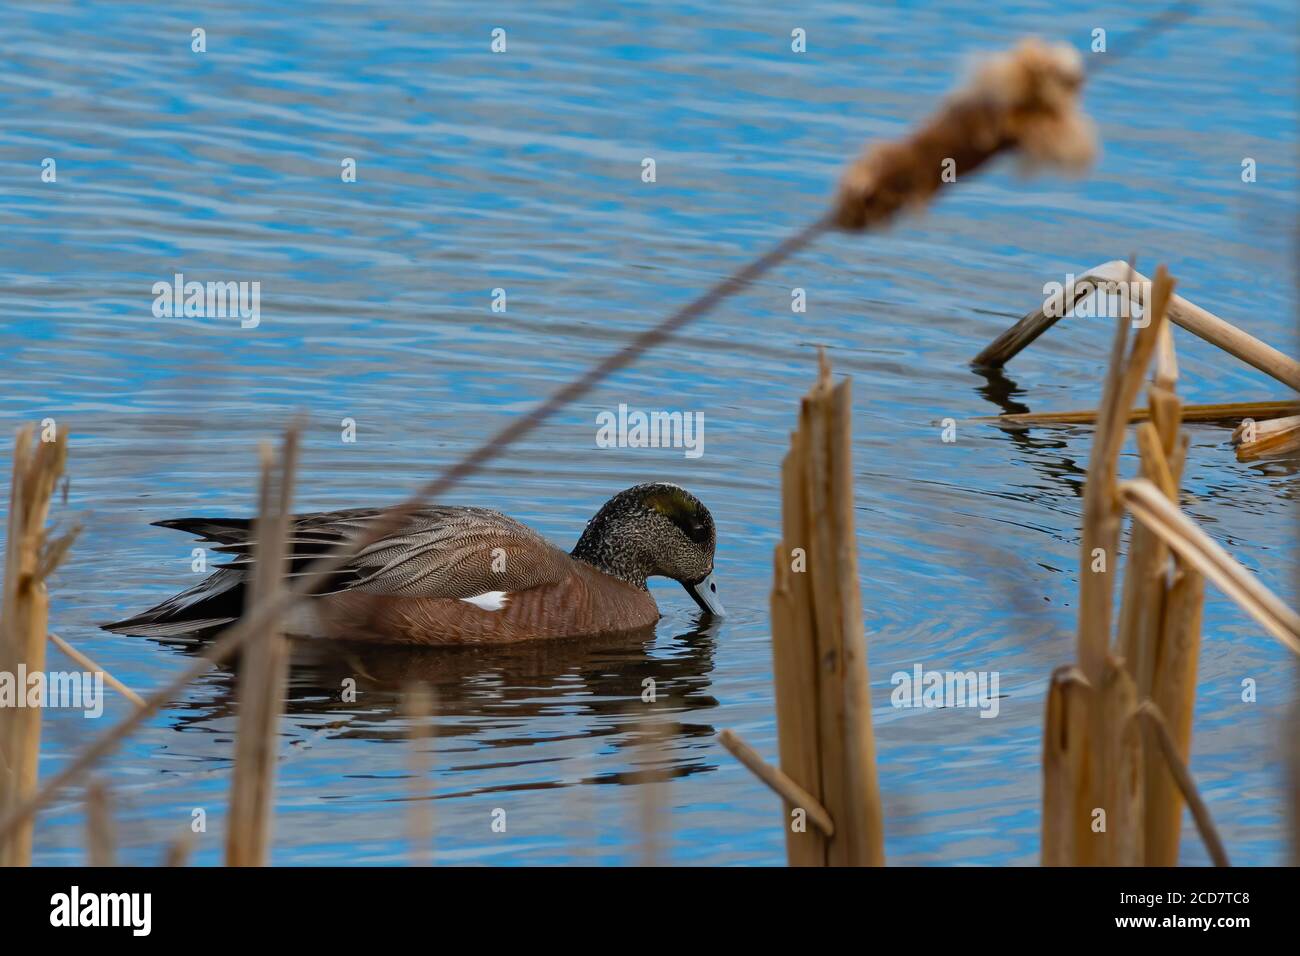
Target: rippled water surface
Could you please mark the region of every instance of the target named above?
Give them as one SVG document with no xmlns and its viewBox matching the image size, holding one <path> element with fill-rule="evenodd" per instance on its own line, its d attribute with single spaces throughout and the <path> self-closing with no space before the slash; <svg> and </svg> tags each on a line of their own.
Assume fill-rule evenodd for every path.
<svg viewBox="0 0 1300 956">
<path fill-rule="evenodd" d="M 1054 3 L 778 4 L 261 4 L 217 2 L 194 5 L 9 3 L 0 69 L 0 417 L 7 428 L 51 416 L 71 433 L 70 494 L 55 516 L 86 528 L 53 586 L 53 627 L 137 690 L 157 687 L 191 660 L 192 648 L 106 634 L 96 628 L 192 583 L 190 539 L 148 523 L 188 513 L 249 514 L 255 497 L 256 445 L 300 410 L 310 417 L 297 503 L 303 511 L 391 503 L 630 336 L 819 211 L 841 166 L 867 139 L 899 134 L 951 86 L 966 57 L 1034 31 L 1085 47 L 1097 26 L 1115 43 L 1138 22 L 1133 4 L 1102 3 L 1072 14 Z M 646 479 L 679 481 L 711 506 L 721 532 L 717 568 L 731 616 L 710 630 L 676 584 L 654 588 L 664 616 L 654 637 L 427 654 L 303 647 L 292 671 L 276 797 L 275 863 L 401 863 L 411 800 L 433 800 L 436 858 L 446 863 L 631 863 L 646 856 L 641 821 L 652 817 L 659 858 L 678 863 L 773 864 L 784 860 L 779 803 L 714 741 L 729 726 L 772 759 L 776 750 L 767 607 L 772 547 L 779 533 L 778 466 L 820 343 L 853 385 L 857 521 L 889 859 L 905 863 L 1026 864 L 1037 861 L 1043 693 L 1052 668 L 1072 658 L 1081 478 L 1091 443 L 1087 427 L 1010 431 L 975 419 L 1002 411 L 1093 407 L 1111 328 L 1101 320 L 1067 320 L 991 380 L 969 371 L 970 357 L 1039 299 L 1043 282 L 1133 252 L 1145 272 L 1166 261 L 1188 297 L 1294 352 L 1295 7 L 1279 3 L 1208 4 L 1198 18 L 1098 76 L 1085 98 L 1103 133 L 1104 157 L 1086 180 L 1020 180 L 1004 165 L 957 185 L 930 213 L 876 237 L 828 237 L 560 415 L 446 500 L 502 508 L 567 547 L 609 494 Z M 1192 767 L 1235 863 L 1279 863 L 1286 847 L 1279 743 L 1293 678 L 1285 652 L 1214 591 L 1206 606 Z M 156 863 L 201 806 L 210 817 L 194 859 L 219 862 L 235 724 L 233 672 L 218 670 L 189 688 L 107 762 L 125 862 Z M 1223 428 L 1193 424 L 1184 504 L 1205 528 L 1290 600 L 1296 476 L 1285 467 L 1236 464 Z M 894 710 L 889 674 L 924 667 L 998 671 L 1003 701 L 992 721 L 971 710 Z M 595 448 L 595 414 L 618 406 L 704 412 L 705 450 Z M 180 272 L 190 278 L 261 282 L 261 321 L 154 318 L 152 286 Z M 1180 332 L 1181 392 L 1193 403 L 1286 397 L 1280 386 Z M 85 858 L 80 801 L 71 793 L 38 819 L 36 860 L 69 864 Z M 128 706 L 114 695 L 101 722 L 54 711 L 44 725 L 41 773 L 48 776 Z M 415 776 L 399 690 L 415 677 L 437 694 L 431 776 Z M 1188 823 L 1182 858 L 1207 859 Z M 959 421 L 956 443 L 939 441 L 943 418 Z M 42 158 L 57 160 L 57 184 L 40 181 Z M 507 30 L 507 52 L 489 51 L 492 28 Z M 793 28 L 807 30 L 808 52 L 790 52 Z M 807 290 L 807 313 L 791 313 L 793 287 Z M 1256 159 L 1258 182 L 1241 182 L 1242 158 Z M 190 52 L 193 28 L 206 29 L 207 53 Z M 639 702 L 646 677 L 657 681 L 658 702 Z M 358 681 L 356 702 L 338 699 L 344 678 Z M 1258 701 L 1241 702 L 1242 679 L 1258 682 Z M 343 158 L 356 159 L 357 182 L 340 181 Z M 643 158 L 656 160 L 657 182 L 641 181 Z M 356 421 L 356 443 L 341 442 L 342 420 Z"/>
</svg>

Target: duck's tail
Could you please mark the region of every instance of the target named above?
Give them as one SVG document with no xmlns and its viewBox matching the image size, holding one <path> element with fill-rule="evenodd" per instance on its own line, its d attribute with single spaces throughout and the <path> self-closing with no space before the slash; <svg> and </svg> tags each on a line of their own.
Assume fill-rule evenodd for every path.
<svg viewBox="0 0 1300 956">
<path fill-rule="evenodd" d="M 246 576 L 242 569 L 219 568 L 211 575 L 192 587 L 134 616 L 117 622 L 101 625 L 104 630 L 117 633 L 151 637 L 163 637 L 209 631 L 223 627 L 238 619 L 243 610 Z"/>
<path fill-rule="evenodd" d="M 246 566 L 218 566 L 212 574 L 194 586 L 133 617 L 100 626 L 105 630 L 116 633 L 153 637 L 166 637 L 213 632 L 237 620 L 243 612 L 248 573 Z M 187 518 L 158 522 L 158 526 L 189 532 L 207 540 L 224 542 L 242 540 L 248 536 L 249 519 Z"/>
</svg>

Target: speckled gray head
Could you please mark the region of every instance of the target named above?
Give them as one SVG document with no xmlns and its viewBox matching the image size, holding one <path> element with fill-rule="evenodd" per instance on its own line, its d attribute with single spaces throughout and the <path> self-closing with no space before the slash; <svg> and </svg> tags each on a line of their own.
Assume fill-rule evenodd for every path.
<svg viewBox="0 0 1300 956">
<path fill-rule="evenodd" d="M 725 613 L 713 574 L 716 533 L 711 513 L 696 497 L 677 485 L 666 483 L 646 483 L 629 488 L 610 499 L 589 522 L 571 555 L 644 590 L 649 576 L 664 576 L 680 582 L 700 607 L 709 614 L 720 617 Z"/>
</svg>

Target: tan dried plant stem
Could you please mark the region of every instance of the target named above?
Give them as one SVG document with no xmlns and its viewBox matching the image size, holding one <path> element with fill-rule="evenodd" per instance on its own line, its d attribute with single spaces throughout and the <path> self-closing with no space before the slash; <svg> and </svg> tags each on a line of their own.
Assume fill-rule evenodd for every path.
<svg viewBox="0 0 1300 956">
<path fill-rule="evenodd" d="M 239 667 L 239 712 L 226 847 L 226 864 L 232 866 L 263 866 L 268 863 L 279 721 L 286 691 L 289 649 L 278 618 L 272 620 L 259 638 L 248 643 Z M 270 444 L 263 442 L 260 449 L 262 471 L 254 574 L 248 608 L 273 604 L 284 589 L 293 485 L 296 472 L 298 430 L 295 425 L 287 431 L 277 467 Z"/>
<path fill-rule="evenodd" d="M 1111 628 L 1122 511 L 1116 490 L 1118 461 L 1130 412 L 1151 359 L 1161 349 L 1156 379 L 1170 386 L 1177 373 L 1171 342 L 1163 341 L 1165 310 L 1174 284 L 1163 267 L 1157 273 L 1146 320 L 1128 349 L 1129 314 L 1126 307 L 1116 329 L 1085 483 L 1080 562 L 1080 589 L 1077 669 L 1056 672 L 1049 694 L 1044 741 L 1043 862 L 1052 865 L 1136 865 L 1143 856 L 1142 826 L 1145 791 L 1141 729 L 1133 717 L 1139 695 L 1139 683 L 1149 679 L 1140 661 L 1149 653 L 1140 636 L 1150 632 L 1159 611 L 1135 602 L 1121 612 L 1121 648 L 1127 647 L 1136 660 L 1116 660 L 1110 656 Z M 1152 583 L 1161 556 L 1154 541 L 1137 540 L 1137 567 L 1130 563 L 1126 590 L 1131 593 Z M 1172 482 L 1162 436 L 1155 426 L 1147 425 L 1139 438 L 1148 453 L 1148 466 L 1161 475 L 1167 490 Z M 1177 417 L 1167 405 L 1169 392 L 1163 388 L 1164 397 L 1153 398 L 1152 414 L 1167 425 Z"/>
<path fill-rule="evenodd" d="M 49 603 L 46 579 L 67 549 L 67 541 L 48 541 L 46 527 L 51 497 L 66 462 L 66 435 L 59 429 L 50 442 L 37 439 L 31 426 L 19 429 L 15 439 L 9 504 L 3 588 L 0 592 L 0 671 L 16 676 L 21 672 L 32 673 L 44 670 Z M 41 731 L 41 707 L 32 706 L 0 707 L 0 820 L 10 815 L 36 795 Z M 0 832 L 0 866 L 31 865 L 32 823 L 29 817 Z M 26 686 L 17 686 L 17 693 L 26 695 Z"/>
<path fill-rule="evenodd" d="M 107 782 L 97 780 L 91 782 L 86 791 L 87 853 L 87 864 L 92 867 L 106 867 L 114 865 L 115 845 L 115 837 L 112 816 L 112 802 Z"/>
<path fill-rule="evenodd" d="M 434 769 L 431 742 L 433 738 L 433 695 L 426 684 L 416 683 L 408 687 L 403 697 L 404 710 L 409 724 L 408 732 L 410 751 L 410 789 L 407 815 L 410 862 L 412 866 L 429 867 L 433 862 L 433 844 L 435 827 L 433 800 L 429 789 Z"/>
<path fill-rule="evenodd" d="M 718 735 L 719 742 L 744 766 L 757 776 L 784 800 L 787 810 L 791 812 L 802 809 L 810 821 L 827 837 L 834 837 L 834 825 L 828 813 L 813 796 L 776 768 L 764 761 L 758 753 L 730 729 L 725 729 Z"/>
<path fill-rule="evenodd" d="M 1174 285 L 1163 266 L 1157 273 L 1148 323 L 1139 329 L 1130 352 L 1124 359 L 1129 320 L 1127 311 L 1118 324 L 1096 432 L 1094 436 L 1084 494 L 1084 516 L 1081 553 L 1078 659 L 1080 668 L 1091 684 L 1098 687 L 1110 639 L 1115 570 L 1118 560 L 1121 509 L 1116 493 L 1118 460 L 1124 437 L 1124 427 L 1156 344 L 1164 317 L 1164 309 Z"/>
<path fill-rule="evenodd" d="M 1147 305 L 1146 290 L 1152 288 L 1151 281 L 1122 261 L 1113 260 L 1087 270 L 1064 289 L 1062 297 L 1049 299 L 999 336 L 974 359 L 972 364 L 983 367 L 1000 367 L 1021 351 L 1100 286 L 1104 289 L 1119 281 L 1135 283 L 1139 300 Z M 1168 305 L 1168 320 L 1194 335 L 1216 346 L 1294 390 L 1300 391 L 1300 362 L 1256 338 L 1235 325 L 1179 296 L 1173 296 Z"/>
<path fill-rule="evenodd" d="M 1067 665 L 1058 668 L 1052 675 L 1046 702 L 1042 761 L 1044 777 L 1041 860 L 1043 866 L 1072 866 L 1079 855 L 1079 848 L 1090 839 L 1089 818 L 1078 810 L 1078 797 L 1084 786 L 1084 768 L 1087 757 L 1087 720 L 1092 708 L 1092 688 L 1077 666 Z"/>
<path fill-rule="evenodd" d="M 1232 440 L 1236 448 L 1236 456 L 1239 461 L 1246 462 L 1272 458 L 1294 458 L 1300 450 L 1300 414 L 1260 421 L 1244 422 L 1233 431 Z"/>
<path fill-rule="evenodd" d="M 1187 422 L 1225 422 L 1249 418 L 1262 419 L 1300 411 L 1300 402 L 1290 401 L 1271 401 L 1210 404 L 1187 404 L 1182 407 L 1182 421 Z M 976 419 L 982 421 L 994 421 L 1010 424 L 1091 424 L 1097 420 L 1098 411 L 1091 409 L 1079 410 L 1013 413 Z M 1132 423 L 1148 420 L 1150 412 L 1147 408 L 1138 407 L 1131 410 L 1128 421 Z"/>
<path fill-rule="evenodd" d="M 1120 493 L 1125 505 L 1135 517 L 1154 532 L 1192 568 L 1211 581 L 1236 602 L 1267 631 L 1293 652 L 1300 655 L 1300 616 L 1243 567 L 1195 523 L 1168 501 L 1156 486 L 1143 478 L 1122 483 Z"/>
<path fill-rule="evenodd" d="M 102 674 L 103 680 L 138 707 L 143 707 L 144 701 L 140 696 L 85 654 L 77 649 L 52 631 L 48 636 L 49 641 L 55 645 L 60 651 L 88 672 Z"/>
<path fill-rule="evenodd" d="M 742 761 L 786 799 L 782 817 L 790 865 L 884 865 L 883 827 L 869 699 L 865 638 L 858 580 L 851 455 L 851 402 L 848 379 L 834 385 L 824 352 L 819 355 L 819 379 L 801 404 L 799 423 L 783 466 L 783 538 L 776 551 L 772 609 L 774 668 L 781 770 L 765 773 L 758 757 Z M 823 820 L 802 828 L 795 827 L 799 810 Z M 807 805 L 790 805 L 791 798 Z"/>
<path fill-rule="evenodd" d="M 1168 770 L 1192 813 L 1194 821 L 1210 856 L 1216 866 L 1225 867 L 1230 865 L 1226 851 L 1206 805 L 1201 798 L 1186 764 L 1158 706 L 1147 700 L 1138 709 L 1137 714 L 1150 728 L 1156 745 L 1152 758 L 1156 752 L 1160 755 L 1163 766 Z"/>
</svg>

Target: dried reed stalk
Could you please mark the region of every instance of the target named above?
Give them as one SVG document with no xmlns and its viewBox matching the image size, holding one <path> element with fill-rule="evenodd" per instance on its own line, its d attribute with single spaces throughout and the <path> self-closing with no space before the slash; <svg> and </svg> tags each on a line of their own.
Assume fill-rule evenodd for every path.
<svg viewBox="0 0 1300 956">
<path fill-rule="evenodd" d="M 816 702 L 818 685 L 816 647 L 811 612 L 812 600 L 806 567 L 808 539 L 805 480 L 806 437 L 800 429 L 791 434 L 791 448 L 782 463 L 782 538 L 774 552 L 774 584 L 771 597 L 773 667 L 781 770 L 786 777 L 811 796 L 813 802 L 822 813 L 822 779 Z M 792 866 L 824 866 L 827 858 L 826 834 L 834 828 L 794 827 L 792 816 L 797 808 L 812 813 L 811 805 L 787 808 L 783 818 L 788 862 Z"/>
<path fill-rule="evenodd" d="M 1137 282 L 1138 300 L 1148 306 L 1147 290 L 1153 288 L 1151 281 L 1119 260 L 1112 260 L 1088 270 L 1065 289 L 1063 297 L 1049 299 L 1000 335 L 975 358 L 972 364 L 982 367 L 1001 367 L 1070 311 L 1085 295 L 1094 293 L 1098 285 L 1105 287 L 1120 281 Z M 1300 363 L 1227 321 L 1179 296 L 1173 296 L 1168 304 L 1169 321 L 1294 389 L 1300 391 Z"/>
<path fill-rule="evenodd" d="M 1121 603 L 1118 643 L 1121 655 L 1135 681 L 1139 700 L 1151 694 L 1170 555 L 1162 541 L 1139 523 L 1131 527 L 1130 543 Z M 1137 436 L 1142 474 L 1158 486 L 1172 502 L 1177 500 L 1182 461 L 1171 463 L 1169 456 L 1180 447 L 1180 402 L 1173 390 L 1177 375 L 1171 335 L 1166 324 L 1159 335 L 1156 359 L 1155 383 L 1149 387 L 1150 421 L 1138 425 Z"/>
<path fill-rule="evenodd" d="M 1150 694 L 1159 628 L 1163 609 L 1164 584 L 1169 562 L 1168 550 L 1160 538 L 1140 524 L 1132 528 L 1125 570 L 1120 610 L 1118 642 L 1120 655 L 1134 680 L 1139 697 L 1144 698 Z M 1155 427 L 1150 422 L 1139 426 L 1139 446 L 1144 474 L 1175 500 L 1176 488 Z"/>
<path fill-rule="evenodd" d="M 1025 165 L 1052 166 L 1078 172 L 1090 166 L 1096 151 L 1093 125 L 1078 111 L 1078 95 L 1085 75 L 1079 52 L 1064 44 L 1050 45 L 1031 38 L 978 64 L 969 84 L 952 94 L 939 111 L 902 140 L 873 145 L 844 173 L 836 202 L 835 221 L 841 229 L 858 230 L 889 221 L 905 209 L 925 206 L 943 186 L 971 173 L 1004 152 L 1017 150 Z"/>
<path fill-rule="evenodd" d="M 1164 761 L 1192 813 L 1199 832 L 1215 865 L 1225 867 L 1230 865 L 1221 839 L 1209 813 L 1182 758 L 1158 707 L 1150 701 L 1146 701 L 1138 709 L 1137 713 L 1150 727 Z"/>
<path fill-rule="evenodd" d="M 1118 460 L 1131 410 L 1152 357 L 1161 346 L 1165 354 L 1157 364 L 1157 379 L 1172 385 L 1177 370 L 1163 321 L 1174 283 L 1162 266 L 1157 274 L 1148 309 L 1149 320 L 1126 351 L 1129 325 L 1128 300 L 1116 328 L 1085 484 L 1081 550 L 1077 653 L 1080 676 L 1096 692 L 1085 696 L 1077 750 L 1073 794 L 1060 785 L 1062 754 L 1054 754 L 1046 741 L 1044 773 L 1059 778 L 1044 789 L 1044 859 L 1084 865 L 1135 865 L 1141 863 L 1144 846 L 1142 835 L 1145 771 L 1140 727 L 1132 718 L 1139 695 L 1139 682 L 1149 682 L 1161 604 L 1144 599 L 1149 588 L 1159 588 L 1159 572 L 1165 559 L 1155 539 L 1138 538 L 1126 574 L 1125 591 L 1129 600 L 1121 613 L 1120 649 L 1132 657 L 1120 662 L 1110 656 L 1111 627 L 1122 512 L 1116 492 Z M 1166 439 L 1154 425 L 1144 424 L 1139 434 L 1145 463 L 1172 494 L 1172 478 L 1165 451 Z M 1058 693 L 1055 712 L 1049 711 L 1045 729 L 1047 737 L 1060 732 L 1065 702 Z M 1152 415 L 1168 427 L 1175 418 L 1165 399 L 1153 398 Z M 1068 843 L 1060 821 L 1074 820 L 1073 858 L 1062 859 Z M 1084 830 L 1083 821 L 1105 819 L 1105 828 Z"/>
<path fill-rule="evenodd" d="M 1100 690 L 1094 699 L 1101 729 L 1091 756 L 1095 754 L 1103 799 L 1095 807 L 1105 811 L 1105 829 L 1094 837 L 1091 846 L 1100 858 L 1092 861 L 1109 866 L 1135 866 L 1141 864 L 1143 849 L 1142 831 L 1143 811 L 1143 758 L 1139 726 L 1134 716 L 1138 704 L 1135 683 L 1121 663 L 1108 657 L 1104 666 Z"/>
<path fill-rule="evenodd" d="M 883 815 L 880 798 L 868 672 L 866 636 L 858 570 L 854 491 L 855 479 L 852 463 L 852 404 L 849 378 L 845 378 L 832 392 L 827 511 L 833 523 L 834 567 L 838 573 L 837 588 L 841 612 L 835 650 L 840 656 L 839 674 L 844 703 L 844 727 L 846 804 L 858 810 L 845 816 L 846 842 L 845 864 L 884 866 Z M 827 383 L 830 379 L 830 366 L 823 361 Z M 835 861 L 836 847 L 832 839 L 831 860 Z"/>
<path fill-rule="evenodd" d="M 1246 462 L 1270 458 L 1294 458 L 1300 450 L 1300 415 L 1280 418 L 1256 422 L 1249 425 L 1244 423 L 1234 430 L 1232 440 L 1236 447 L 1236 456 L 1239 461 Z"/>
<path fill-rule="evenodd" d="M 1231 435 L 1231 440 L 1234 445 L 1249 444 L 1264 438 L 1300 427 L 1300 414 L 1257 421 L 1243 422 L 1234 429 Z"/>
<path fill-rule="evenodd" d="M 1189 404 L 1182 407 L 1182 421 L 1187 422 L 1221 422 L 1251 418 L 1262 418 L 1300 411 L 1300 402 L 1290 401 L 1209 404 Z M 1082 410 L 1015 413 L 976 419 L 982 421 L 993 421 L 1010 424 L 1091 424 L 1097 420 L 1098 410 Z M 1139 407 L 1131 410 L 1128 420 L 1131 423 L 1149 420 L 1150 409 Z"/>
<path fill-rule="evenodd" d="M 657 767 L 664 757 L 667 733 L 662 723 L 644 716 L 637 724 L 637 743 L 636 750 L 638 761 L 646 768 L 639 773 L 638 800 L 639 866 L 654 867 L 662 865 L 664 851 L 669 837 L 663 818 L 667 803 L 667 781 Z"/>
<path fill-rule="evenodd" d="M 787 818 L 787 846 L 790 865 L 883 865 L 883 828 L 870 715 L 864 631 L 858 581 L 852 492 L 850 391 L 847 379 L 834 386 L 824 351 L 819 357 L 819 379 L 801 404 L 799 424 L 783 467 L 783 534 L 776 556 L 773 607 L 773 649 L 783 776 L 807 793 L 811 806 L 819 805 L 828 817 L 829 828 L 793 834 Z"/>
<path fill-rule="evenodd" d="M 1197 525 L 1168 501 L 1148 480 L 1138 479 L 1122 483 L 1119 493 L 1126 506 L 1135 516 L 1156 533 L 1190 566 L 1213 582 L 1261 624 L 1266 630 L 1294 652 L 1300 654 L 1300 616 L 1254 577 Z"/>
<path fill-rule="evenodd" d="M 1174 284 L 1163 267 L 1157 273 L 1149 324 L 1139 330 L 1127 358 L 1123 357 L 1129 323 L 1127 313 L 1118 321 L 1097 429 L 1092 446 L 1084 492 L 1084 515 L 1081 551 L 1078 664 L 1092 686 L 1099 686 L 1109 643 L 1113 600 L 1113 574 L 1118 558 L 1121 512 L 1115 493 L 1118 460 L 1124 437 L 1124 426 L 1159 336 L 1164 312 Z"/>
<path fill-rule="evenodd" d="M 187 864 L 192 853 L 198 836 L 192 830 L 188 828 L 169 843 L 165 851 L 162 866 L 167 867 L 181 867 Z"/>
<path fill-rule="evenodd" d="M 1053 672 L 1047 698 L 1043 751 L 1044 785 L 1041 849 L 1041 861 L 1044 866 L 1073 866 L 1079 849 L 1090 837 L 1088 817 L 1077 810 L 1076 800 L 1084 784 L 1084 762 L 1086 758 L 1086 724 L 1091 707 L 1091 689 L 1078 667 L 1065 665 Z"/>
<path fill-rule="evenodd" d="M 91 782 L 86 789 L 87 855 L 88 865 L 92 867 L 105 867 L 114 865 L 114 852 L 115 842 L 109 790 L 105 782 L 97 780 Z"/>
<path fill-rule="evenodd" d="M 1121 622 L 1136 622 L 1136 629 L 1126 632 L 1121 625 L 1121 646 L 1136 680 L 1139 700 L 1151 702 L 1173 717 L 1175 728 L 1171 741 L 1181 762 L 1189 761 L 1205 579 L 1183 563 L 1153 531 L 1140 522 L 1133 521 Z M 1182 406 L 1174 390 L 1177 379 L 1177 365 L 1171 333 L 1167 324 L 1162 327 L 1150 396 L 1151 422 L 1138 428 L 1142 475 L 1157 487 L 1176 506 L 1188 441 L 1181 429 Z M 1141 723 L 1145 756 L 1141 862 L 1146 865 L 1172 866 L 1177 864 L 1183 802 L 1182 790 L 1165 761 L 1153 758 L 1162 745 L 1147 722 Z"/>
<path fill-rule="evenodd" d="M 139 695 L 124 684 L 86 655 L 57 635 L 52 632 L 47 635 L 50 642 L 54 644 L 59 650 L 85 670 L 89 672 L 101 674 L 105 682 L 111 686 L 138 707 L 144 706 L 144 701 Z"/>
<path fill-rule="evenodd" d="M 833 387 L 830 367 L 823 350 L 819 355 L 819 380 L 801 404 L 801 429 L 808 438 L 804 463 L 808 540 L 807 559 L 818 672 L 818 725 L 823 803 L 835 824 L 836 836 L 828 841 L 827 865 L 883 865 L 883 829 L 870 714 L 864 631 L 858 581 L 851 458 L 851 403 L 848 378 Z"/>
<path fill-rule="evenodd" d="M 1176 354 L 1175 344 L 1170 326 L 1166 322 L 1161 328 L 1158 338 L 1155 359 L 1155 370 L 1153 374 L 1153 382 L 1159 388 L 1171 392 L 1176 386 L 1178 378 L 1178 364 Z"/>
<path fill-rule="evenodd" d="M 764 761 L 758 753 L 730 729 L 725 729 L 718 735 L 719 742 L 744 766 L 757 776 L 785 801 L 788 813 L 797 809 L 803 809 L 809 820 L 827 837 L 834 837 L 834 825 L 828 813 L 813 796 L 776 768 Z"/>
<path fill-rule="evenodd" d="M 1300 735 L 1295 734 L 1291 729 L 1300 724 L 1300 698 L 1291 707 L 1292 719 L 1283 726 L 1283 744 L 1287 761 L 1287 780 L 1289 792 L 1288 802 L 1291 843 L 1291 866 L 1300 866 Z"/>
<path fill-rule="evenodd" d="M 244 650 L 239 669 L 239 713 L 226 848 L 226 864 L 232 866 L 263 866 L 268 861 L 277 743 L 277 728 L 287 686 L 288 648 L 277 620 Z M 286 433 L 277 470 L 270 444 L 265 442 L 260 445 L 261 477 L 255 567 L 248 607 L 275 601 L 283 587 L 287 564 L 286 540 L 289 527 L 298 442 L 298 428 L 292 425 Z"/>
<path fill-rule="evenodd" d="M 408 722 L 408 733 L 410 748 L 410 793 L 408 799 L 408 825 L 410 860 L 412 866 L 430 866 L 433 862 L 434 818 L 432 795 L 427 790 L 434 768 L 430 743 L 432 736 L 433 697 L 426 684 L 417 683 L 410 686 L 403 696 L 404 708 Z"/>
<path fill-rule="evenodd" d="M 1173 725 L 1169 730 L 1174 755 L 1185 765 L 1190 759 L 1193 716 L 1201 632 L 1201 617 L 1204 598 L 1204 577 L 1176 560 L 1175 576 L 1165 596 L 1163 618 L 1152 689 L 1147 701 L 1169 715 Z M 1145 843 L 1143 863 L 1148 866 L 1174 866 L 1178 860 L 1183 788 L 1165 760 L 1157 762 L 1151 755 L 1166 745 L 1152 736 L 1149 726 L 1143 740 L 1147 744 Z"/>
<path fill-rule="evenodd" d="M 66 541 L 47 541 L 46 523 L 51 497 L 66 462 L 66 436 L 60 431 L 54 441 L 37 441 L 30 425 L 17 431 L 14 448 L 3 584 L 0 594 L 0 670 L 16 676 L 22 670 L 32 673 L 44 670 L 49 601 L 45 580 L 66 550 Z M 41 711 L 39 707 L 0 706 L 0 819 L 11 814 L 36 794 L 40 743 Z M 30 865 L 33 822 L 30 816 L 0 835 L 0 866 Z M 26 694 L 26 687 L 18 687 L 16 692 Z"/>
<path fill-rule="evenodd" d="M 1248 574 L 1177 508 L 1178 490 L 1189 441 L 1180 428 L 1184 410 L 1174 390 L 1179 372 L 1172 337 L 1164 320 L 1171 309 L 1173 283 L 1162 266 L 1148 296 L 1149 325 L 1139 332 L 1126 362 L 1123 358 L 1127 316 L 1117 331 L 1085 488 L 1083 567 L 1100 546 L 1110 569 L 1118 542 L 1119 503 L 1134 516 L 1119 622 L 1119 661 L 1106 656 L 1111 614 L 1110 581 L 1083 571 L 1080 586 L 1079 680 L 1100 689 L 1094 696 L 1076 694 L 1055 675 L 1049 695 L 1044 747 L 1044 863 L 1173 865 L 1177 862 L 1181 809 L 1186 801 L 1216 862 L 1227 859 L 1186 767 L 1189 756 L 1205 577 L 1210 577 L 1293 649 L 1300 650 L 1300 618 Z M 1155 365 L 1147 419 L 1137 429 L 1142 478 L 1116 485 L 1117 459 L 1131 405 L 1154 349 Z M 1108 826 L 1098 839 L 1081 838 L 1078 820 L 1104 808 Z M 1069 734 L 1080 710 L 1087 711 L 1082 747 Z M 1172 728 L 1159 715 L 1171 714 Z"/>
</svg>

